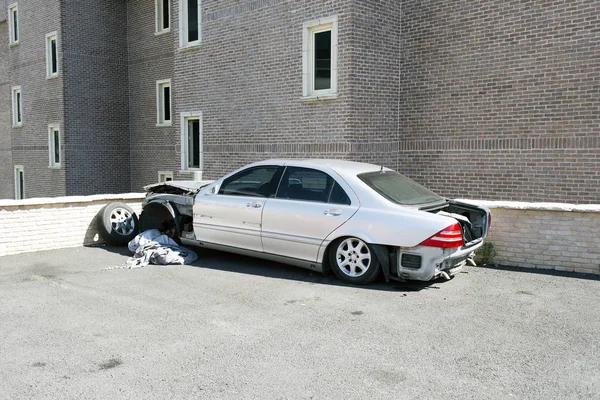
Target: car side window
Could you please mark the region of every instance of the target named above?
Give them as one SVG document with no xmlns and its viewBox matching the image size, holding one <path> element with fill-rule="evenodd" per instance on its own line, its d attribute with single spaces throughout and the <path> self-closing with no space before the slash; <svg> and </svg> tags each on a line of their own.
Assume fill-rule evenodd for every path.
<svg viewBox="0 0 600 400">
<path fill-rule="evenodd" d="M 243 196 L 264 197 L 273 197 L 281 174 L 281 168 L 277 166 L 259 166 L 244 170 L 224 180 L 219 190 L 218 194 L 225 195 Z"/>
<path fill-rule="evenodd" d="M 326 203 L 328 201 L 332 187 L 335 183 L 334 179 L 324 172 L 308 168 L 294 167 L 287 167 L 281 182 L 276 196 L 277 198 L 307 201 L 321 202 Z"/>
<path fill-rule="evenodd" d="M 330 194 L 328 203 L 346 205 L 350 205 L 351 201 L 349 197 L 341 186 L 336 182 L 335 182 Z"/>
</svg>

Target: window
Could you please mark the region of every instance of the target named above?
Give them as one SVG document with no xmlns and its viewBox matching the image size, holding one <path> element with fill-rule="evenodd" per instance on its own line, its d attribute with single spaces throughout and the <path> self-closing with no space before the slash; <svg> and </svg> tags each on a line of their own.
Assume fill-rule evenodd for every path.
<svg viewBox="0 0 600 400">
<path fill-rule="evenodd" d="M 326 202 L 340 204 L 350 204 L 350 200 L 341 187 L 336 183 L 334 179 L 327 174 L 321 171 L 308 168 L 294 167 L 287 167 L 277 193 L 277 198 L 282 198 L 294 200 L 321 202 Z"/>
<path fill-rule="evenodd" d="M 157 90 L 157 126 L 171 126 L 171 80 L 162 80 L 156 82 Z"/>
<path fill-rule="evenodd" d="M 49 156 L 49 166 L 55 168 L 60 168 L 61 162 L 61 154 L 60 135 L 60 131 L 58 125 L 49 125 L 48 130 Z"/>
<path fill-rule="evenodd" d="M 180 47 L 185 47 L 197 45 L 201 42 L 201 7 L 200 0 L 180 0 Z"/>
<path fill-rule="evenodd" d="M 241 196 L 264 197 L 272 197 L 274 194 L 281 175 L 282 168 L 277 166 L 259 166 L 244 170 L 226 179 L 220 187 L 219 194 Z"/>
<path fill-rule="evenodd" d="M 23 166 L 18 165 L 14 167 L 15 190 L 15 199 L 19 200 L 25 198 L 24 181 L 24 170 Z"/>
<path fill-rule="evenodd" d="M 57 32 L 53 32 L 46 35 L 46 69 L 47 77 L 50 78 L 58 76 L 58 64 L 57 41 Z"/>
<path fill-rule="evenodd" d="M 173 181 L 173 172 L 169 171 L 158 171 L 158 182 L 160 183 L 164 182 Z"/>
<path fill-rule="evenodd" d="M 170 31 L 170 0 L 155 0 L 156 12 L 156 34 L 166 33 Z"/>
<path fill-rule="evenodd" d="M 13 123 L 13 127 L 17 127 L 22 126 L 23 122 L 22 107 L 22 100 L 21 87 L 17 86 L 12 88 L 12 103 Z"/>
<path fill-rule="evenodd" d="M 201 171 L 203 166 L 202 153 L 202 116 L 201 112 L 192 112 L 188 113 L 181 113 L 181 144 L 182 170 L 187 171 Z"/>
<path fill-rule="evenodd" d="M 331 98 L 337 96 L 337 16 L 316 20 L 304 23 L 303 28 L 303 96 L 314 98 Z"/>
<path fill-rule="evenodd" d="M 19 30 L 18 11 L 18 7 L 17 3 L 13 3 L 15 4 L 10 5 L 8 9 L 9 29 L 9 45 L 17 45 L 19 42 Z"/>
<path fill-rule="evenodd" d="M 372 172 L 359 174 L 358 177 L 360 179 L 373 190 L 390 201 L 402 205 L 413 205 L 440 202 L 445 200 L 433 192 L 408 178 L 394 171 L 387 170 L 382 172 Z"/>
</svg>

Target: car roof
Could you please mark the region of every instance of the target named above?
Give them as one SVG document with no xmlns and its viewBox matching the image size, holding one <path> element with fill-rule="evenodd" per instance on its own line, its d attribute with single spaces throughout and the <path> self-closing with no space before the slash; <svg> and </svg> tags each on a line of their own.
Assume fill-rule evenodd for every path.
<svg viewBox="0 0 600 400">
<path fill-rule="evenodd" d="M 255 165 L 273 164 L 280 165 L 288 165 L 310 167 L 326 167 L 331 169 L 342 176 L 355 176 L 360 173 L 374 171 L 378 171 L 383 167 L 373 164 L 335 159 L 272 159 L 259 162 L 254 164 Z M 389 170 L 389 168 L 384 167 L 383 170 Z"/>
</svg>

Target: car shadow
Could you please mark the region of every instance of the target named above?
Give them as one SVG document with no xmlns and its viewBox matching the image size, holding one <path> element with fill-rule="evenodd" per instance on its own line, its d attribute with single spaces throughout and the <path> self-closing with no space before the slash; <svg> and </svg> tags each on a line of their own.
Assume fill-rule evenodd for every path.
<svg viewBox="0 0 600 400">
<path fill-rule="evenodd" d="M 205 268 L 243 274 L 260 276 L 272 278 L 306 282 L 315 284 L 383 291 L 400 292 L 416 292 L 427 289 L 440 289 L 437 285 L 444 280 L 437 280 L 428 282 L 410 281 L 405 282 L 395 281 L 385 282 L 383 277 L 368 285 L 360 286 L 348 284 L 340 281 L 330 272 L 325 274 L 271 261 L 214 250 L 191 247 L 200 257 L 190 266 L 201 268 Z"/>
</svg>

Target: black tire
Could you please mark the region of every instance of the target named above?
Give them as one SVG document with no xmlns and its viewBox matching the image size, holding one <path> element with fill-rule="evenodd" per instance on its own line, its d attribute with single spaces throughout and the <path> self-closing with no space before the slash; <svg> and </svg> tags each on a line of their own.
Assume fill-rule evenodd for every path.
<svg viewBox="0 0 600 400">
<path fill-rule="evenodd" d="M 134 211 L 126 204 L 117 202 L 108 204 L 99 211 L 96 217 L 97 228 L 100 235 L 107 243 L 114 245 L 125 245 L 137 235 L 139 230 L 139 225 L 138 218 Z"/>
<path fill-rule="evenodd" d="M 365 285 L 371 283 L 379 276 L 380 270 L 380 263 L 375 253 L 370 245 L 362 240 L 354 237 L 346 237 L 335 240 L 332 244 L 329 250 L 329 258 L 331 269 L 338 279 L 346 283 L 358 285 Z"/>
</svg>

